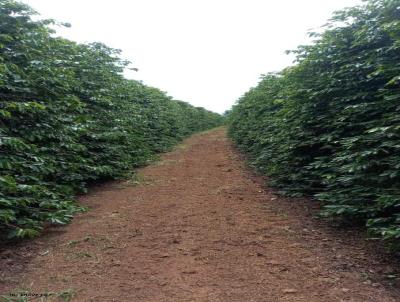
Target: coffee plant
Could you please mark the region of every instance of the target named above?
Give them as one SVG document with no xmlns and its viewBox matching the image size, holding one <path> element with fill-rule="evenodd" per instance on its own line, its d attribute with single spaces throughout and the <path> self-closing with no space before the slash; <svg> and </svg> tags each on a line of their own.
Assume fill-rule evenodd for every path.
<svg viewBox="0 0 400 302">
<path fill-rule="evenodd" d="M 252 164 L 271 178 L 271 182 L 283 193 L 294 196 L 305 195 L 313 196 L 324 203 L 322 215 L 337 217 L 350 221 L 365 223 L 371 235 L 399 244 L 400 235 L 400 0 L 368 0 L 359 6 L 336 12 L 324 29 L 322 33 L 310 33 L 314 40 L 311 45 L 301 46 L 296 50 L 296 64 L 280 72 L 264 75 L 257 87 L 250 89 L 238 102 L 230 113 L 230 135 L 239 147 L 249 154 Z"/>
<path fill-rule="evenodd" d="M 222 121 L 221 115 L 172 99 L 160 90 L 123 77 L 122 73 L 129 63 L 121 59 L 118 51 L 100 43 L 80 44 L 61 38 L 55 37 L 52 28 L 53 20 L 37 20 L 33 17 L 36 13 L 28 6 L 14 0 L 0 0 L 0 223 L 1 238 L 30 237 L 37 235 L 45 224 L 64 224 L 70 221 L 74 214 L 83 208 L 74 202 L 74 194 L 85 191 L 88 185 L 95 181 L 122 177 L 133 168 L 146 164 L 155 153 L 168 150 L 175 144 L 192 133 L 220 125 Z"/>
</svg>

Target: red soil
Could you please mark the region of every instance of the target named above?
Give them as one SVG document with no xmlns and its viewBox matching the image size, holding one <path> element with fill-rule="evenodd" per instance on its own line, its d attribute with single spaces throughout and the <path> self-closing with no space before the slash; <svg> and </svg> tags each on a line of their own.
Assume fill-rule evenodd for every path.
<svg viewBox="0 0 400 302">
<path fill-rule="evenodd" d="M 38 239 L 2 248 L 0 252 L 0 295 L 27 288 L 30 294 L 64 293 L 65 300 L 52 296 L 43 301 L 180 301 L 222 301 L 226 302 L 281 301 L 327 302 L 331 301 L 388 302 L 400 301 L 400 294 L 395 287 L 394 281 L 385 281 L 384 277 L 393 278 L 390 263 L 370 252 L 370 244 L 357 237 L 361 232 L 333 229 L 313 219 L 309 201 L 289 199 L 276 196 L 272 190 L 265 188 L 262 180 L 247 169 L 242 160 L 226 138 L 224 128 L 196 135 L 188 139 L 174 151 L 162 156 L 162 160 L 138 171 L 139 184 L 135 185 L 130 182 L 113 182 L 92 189 L 90 193 L 79 199 L 92 210 L 78 216 L 69 226 L 49 229 Z M 36 296 L 28 300 L 41 301 Z"/>
</svg>

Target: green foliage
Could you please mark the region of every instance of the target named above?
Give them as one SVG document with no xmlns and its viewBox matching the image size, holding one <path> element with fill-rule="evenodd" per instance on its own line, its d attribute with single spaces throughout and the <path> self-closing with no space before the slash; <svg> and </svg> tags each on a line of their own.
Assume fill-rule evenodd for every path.
<svg viewBox="0 0 400 302">
<path fill-rule="evenodd" d="M 118 50 L 112 49 L 100 43 L 78 44 L 62 38 L 55 38 L 49 26 L 55 22 L 49 20 L 35 21 L 31 18 L 34 13 L 29 7 L 13 0 L 0 0 L 0 7 L 0 226 L 1 234 L 10 237 L 31 237 L 37 235 L 45 223 L 68 224 L 74 213 L 84 210 L 72 200 L 75 193 L 84 191 L 88 184 L 96 180 L 120 177 L 133 168 L 146 164 L 156 152 L 166 151 L 183 138 L 194 132 L 214 127 L 222 123 L 222 116 L 170 98 L 163 92 L 135 81 L 126 79 L 121 75 L 128 62 L 120 59 Z"/>
<path fill-rule="evenodd" d="M 240 99 L 230 114 L 230 134 L 239 147 L 250 154 L 253 164 L 262 172 L 271 177 L 272 183 L 284 193 L 292 195 L 312 195 L 325 203 L 323 216 L 336 216 L 355 221 L 364 221 L 372 235 L 395 241 L 400 238 L 400 47 L 400 0 L 369 0 L 360 6 L 337 12 L 321 34 L 311 33 L 315 40 L 312 45 L 300 47 L 294 52 L 297 56 L 297 64 L 278 73 L 265 75 L 257 87 L 253 88 Z"/>
</svg>

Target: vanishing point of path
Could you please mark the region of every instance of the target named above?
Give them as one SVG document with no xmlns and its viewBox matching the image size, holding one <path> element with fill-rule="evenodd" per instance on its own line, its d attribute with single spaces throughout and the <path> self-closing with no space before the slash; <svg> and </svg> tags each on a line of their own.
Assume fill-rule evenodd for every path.
<svg viewBox="0 0 400 302">
<path fill-rule="evenodd" d="M 391 267 L 369 253 L 363 240 L 347 236 L 342 229 L 339 236 L 326 227 L 318 228 L 305 207 L 309 203 L 281 198 L 263 186 L 261 181 L 249 171 L 226 137 L 225 128 L 218 129 L 195 135 L 185 141 L 172 152 L 163 155 L 161 161 L 139 170 L 137 179 L 129 182 L 114 182 L 95 187 L 80 200 L 92 210 L 77 216 L 69 226 L 49 228 L 41 238 L 0 249 L 0 295 L 16 289 L 29 289 L 31 293 L 66 292 L 74 296 L 71 300 L 67 294 L 64 301 L 194 302 L 201 301 L 219 302 L 284 301 L 323 302 L 337 301 L 378 302 L 400 301 L 400 296 L 394 287 L 377 281 L 374 276 L 389 274 Z M 39 297 L 28 300 L 39 301 Z"/>
</svg>

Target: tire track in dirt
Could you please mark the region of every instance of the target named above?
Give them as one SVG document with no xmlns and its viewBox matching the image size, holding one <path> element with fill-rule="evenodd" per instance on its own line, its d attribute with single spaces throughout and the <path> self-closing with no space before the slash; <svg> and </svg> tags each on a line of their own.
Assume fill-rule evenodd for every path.
<svg viewBox="0 0 400 302">
<path fill-rule="evenodd" d="M 282 301 L 327 302 L 331 301 L 388 302 L 400 301 L 400 295 L 393 289 L 365 276 L 372 263 L 362 244 L 352 239 L 339 238 L 322 230 L 313 229 L 314 225 L 302 214 L 278 205 L 288 205 L 287 200 L 274 195 L 272 191 L 264 189 L 260 180 L 249 172 L 227 139 L 223 127 L 189 138 L 172 152 L 163 155 L 161 161 L 139 170 L 140 185 L 133 185 L 128 182 L 115 182 L 96 187 L 88 194 L 80 198 L 81 202 L 91 208 L 89 212 L 79 215 L 70 226 L 49 229 L 41 238 L 2 249 L 0 253 L 0 295 L 21 288 L 28 288 L 31 294 L 54 292 L 72 296 L 71 301 L 211 301 L 221 302 Z M 389 270 L 385 263 L 376 262 L 373 269 Z"/>
</svg>

